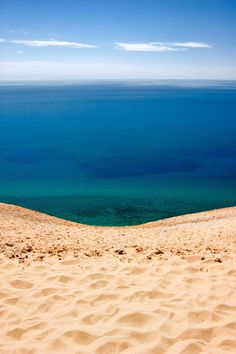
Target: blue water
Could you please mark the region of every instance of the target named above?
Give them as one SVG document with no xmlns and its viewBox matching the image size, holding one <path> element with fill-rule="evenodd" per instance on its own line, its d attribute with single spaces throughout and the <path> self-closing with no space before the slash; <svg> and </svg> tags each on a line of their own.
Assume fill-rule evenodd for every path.
<svg viewBox="0 0 236 354">
<path fill-rule="evenodd" d="M 166 82 L 154 82 L 46 83 L 36 83 L 0 84 L 0 201 L 16 204 L 57 216 L 87 224 L 100 225 L 131 225 L 182 214 L 236 205 L 236 82 L 192 82 L 188 81 Z"/>
</svg>

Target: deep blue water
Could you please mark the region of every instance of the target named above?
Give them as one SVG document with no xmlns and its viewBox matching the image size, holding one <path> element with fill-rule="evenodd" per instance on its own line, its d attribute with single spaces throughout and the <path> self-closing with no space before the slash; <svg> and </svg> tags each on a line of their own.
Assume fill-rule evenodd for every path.
<svg viewBox="0 0 236 354">
<path fill-rule="evenodd" d="M 222 207 L 236 205 L 236 82 L 183 82 L 80 83 L 20 84 L 0 84 L 0 201 L 17 204 L 57 216 L 88 224 L 101 225 L 130 225 L 182 214 Z"/>
</svg>

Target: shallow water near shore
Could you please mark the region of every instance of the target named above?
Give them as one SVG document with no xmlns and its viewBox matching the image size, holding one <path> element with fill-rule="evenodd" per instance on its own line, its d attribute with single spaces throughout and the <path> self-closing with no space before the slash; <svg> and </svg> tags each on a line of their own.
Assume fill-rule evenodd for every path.
<svg viewBox="0 0 236 354">
<path fill-rule="evenodd" d="M 236 86 L 234 82 L 148 82 L 55 83 L 24 83 L 0 85 L 0 201 L 16 204 L 81 223 L 96 225 L 132 225 L 188 213 L 235 205 L 236 201 Z"/>
</svg>

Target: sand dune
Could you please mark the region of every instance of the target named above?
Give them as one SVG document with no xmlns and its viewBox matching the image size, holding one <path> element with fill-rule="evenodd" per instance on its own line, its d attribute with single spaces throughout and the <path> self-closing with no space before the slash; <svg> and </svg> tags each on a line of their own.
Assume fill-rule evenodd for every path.
<svg viewBox="0 0 236 354">
<path fill-rule="evenodd" d="M 107 228 L 85 226 L 62 220 L 14 206 L 0 204 L 1 253 L 0 258 L 0 353 L 96 353 L 100 354 L 131 353 L 137 354 L 182 353 L 236 353 L 236 269 L 235 265 L 236 231 L 236 207 L 179 217 L 135 227 Z"/>
</svg>

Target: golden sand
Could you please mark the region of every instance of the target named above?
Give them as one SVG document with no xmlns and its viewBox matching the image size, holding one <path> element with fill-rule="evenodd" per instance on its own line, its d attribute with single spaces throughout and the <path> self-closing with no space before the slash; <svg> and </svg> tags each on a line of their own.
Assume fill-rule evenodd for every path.
<svg viewBox="0 0 236 354">
<path fill-rule="evenodd" d="M 77 224 L 11 205 L 0 204 L 0 353 L 96 353 L 101 354 L 130 353 L 134 354 L 185 353 L 236 353 L 236 207 L 177 217 L 133 227 L 94 227 Z"/>
</svg>

